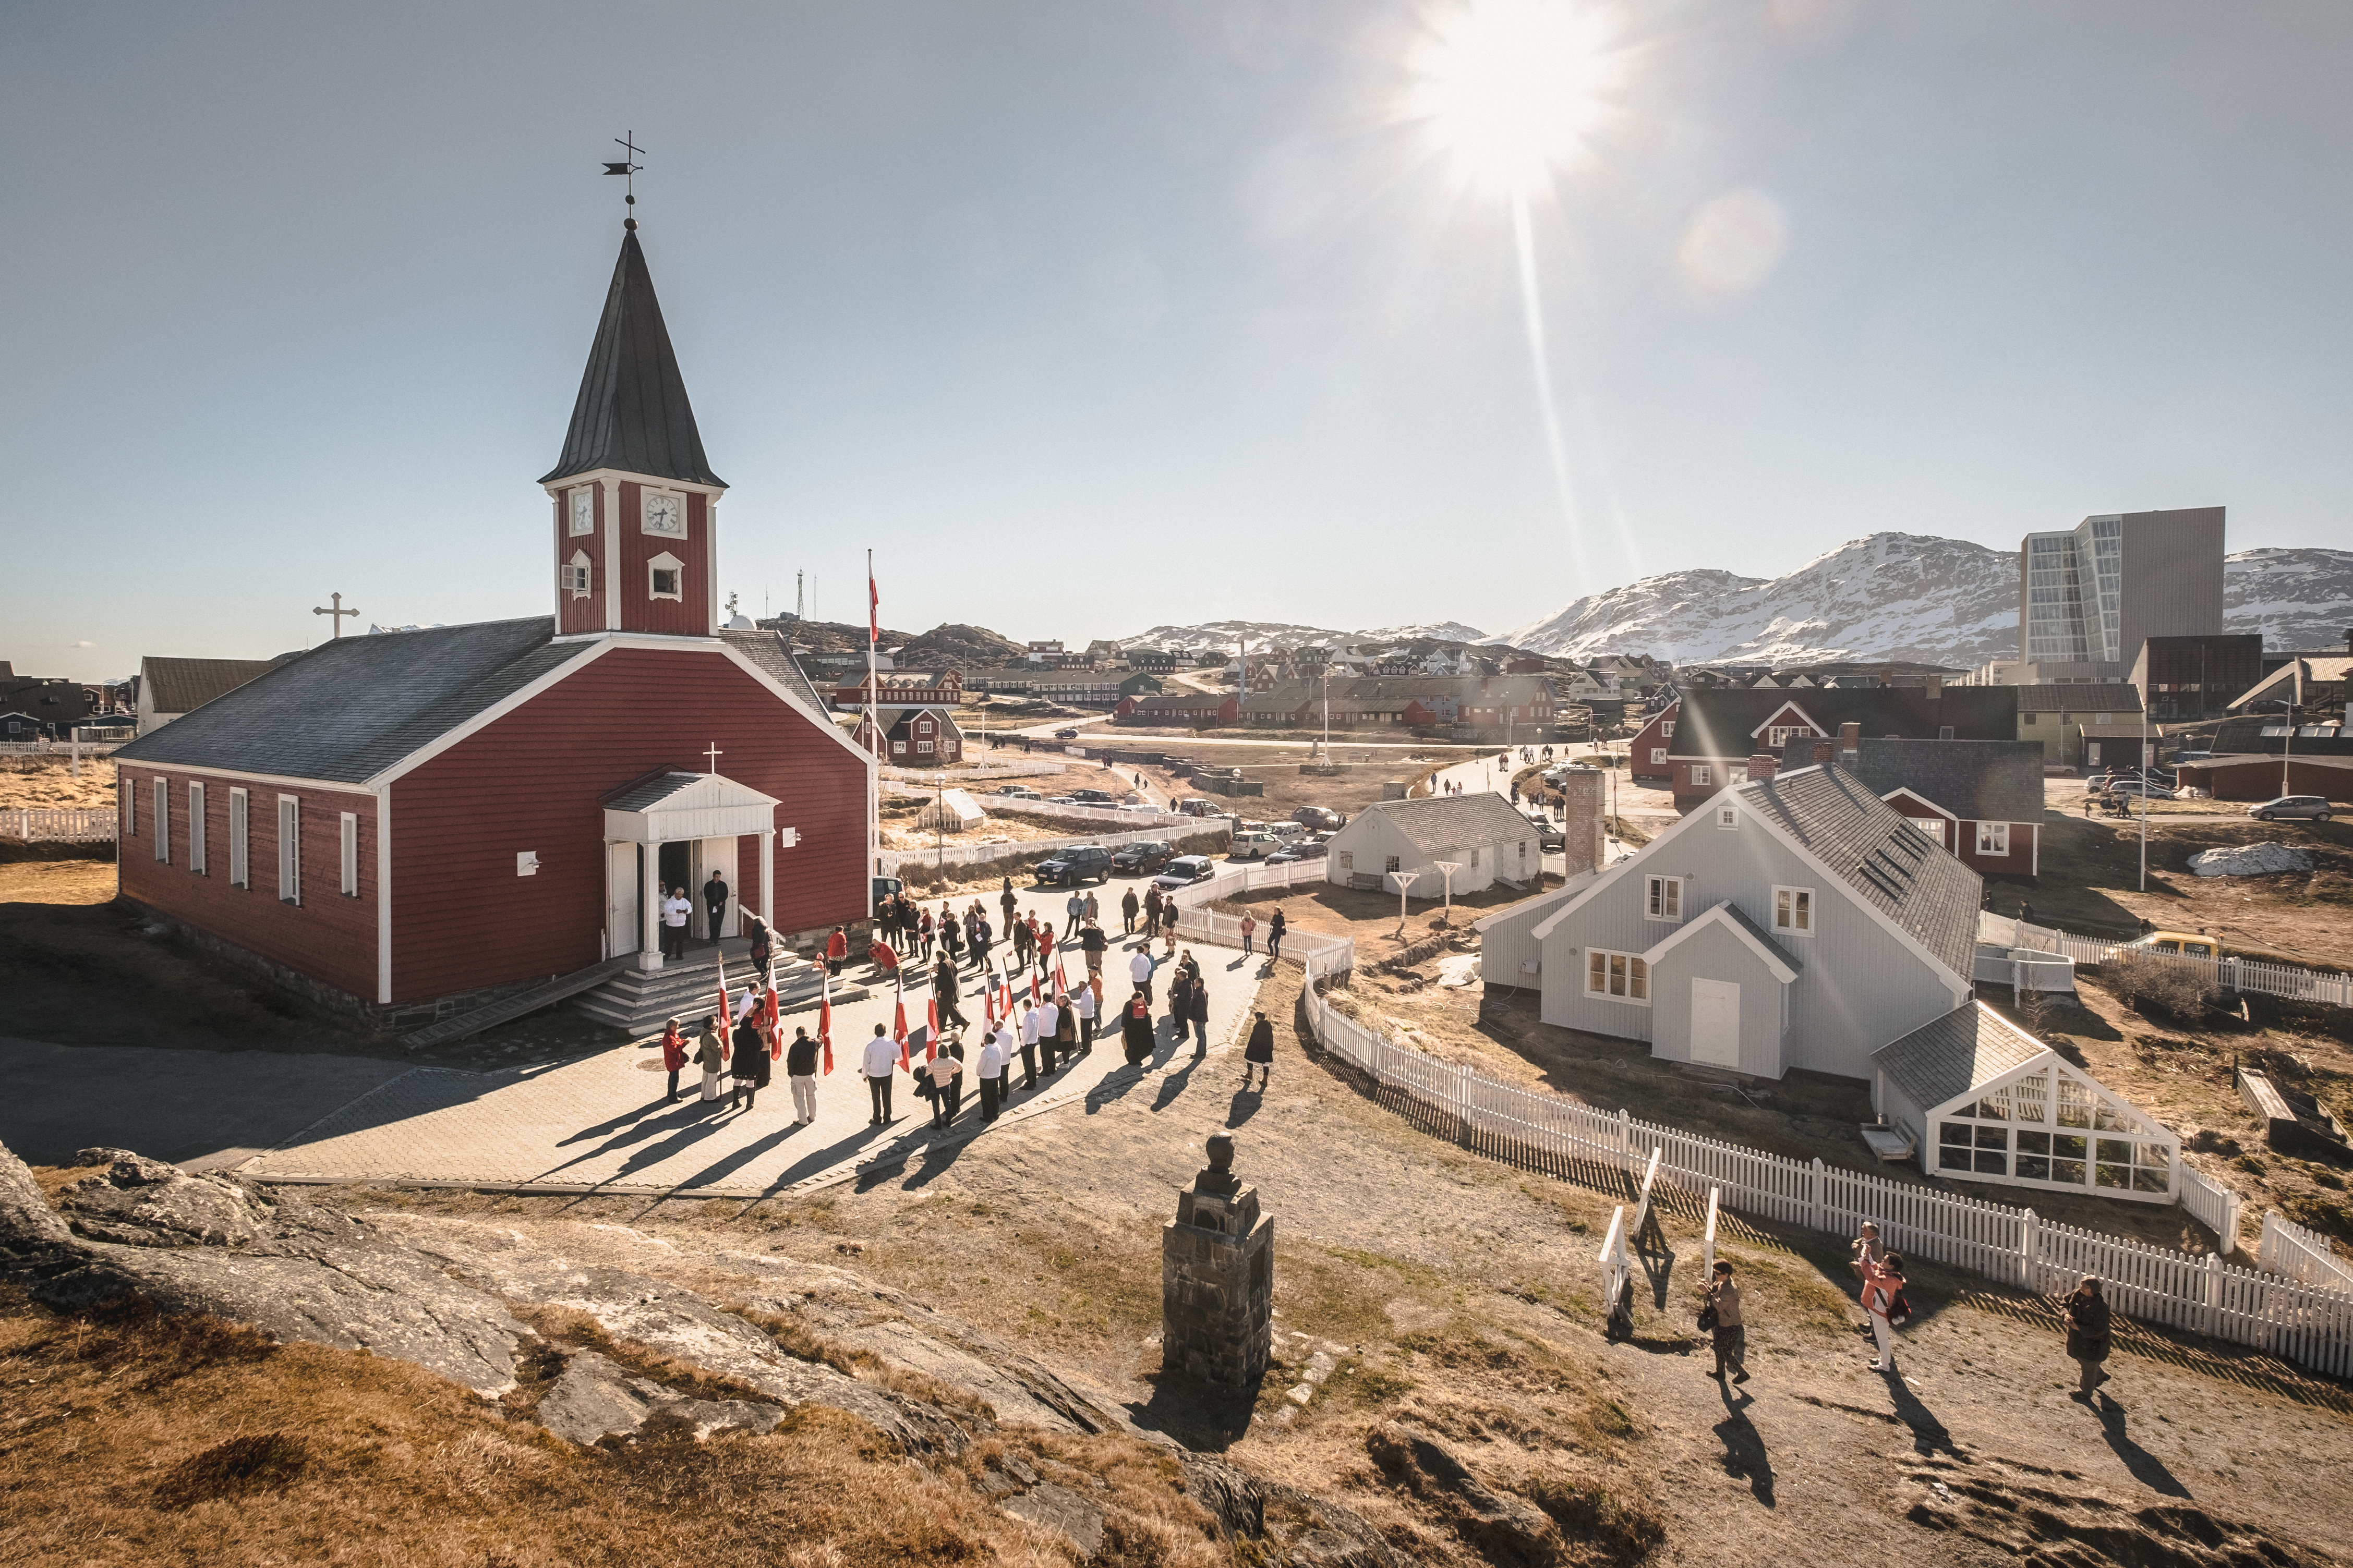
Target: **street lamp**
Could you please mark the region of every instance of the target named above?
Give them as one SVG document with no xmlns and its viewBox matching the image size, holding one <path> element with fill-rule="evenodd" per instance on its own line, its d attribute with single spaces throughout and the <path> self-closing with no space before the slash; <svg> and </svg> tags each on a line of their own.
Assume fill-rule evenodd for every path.
<svg viewBox="0 0 2353 1568">
<path fill-rule="evenodd" d="M 1419 876 L 1419 871 L 1406 871 L 1401 870 L 1389 873 L 1397 879 L 1400 897 L 1400 921 L 1397 936 L 1401 940 L 1404 935 L 1408 918 L 1407 900 L 1407 890 Z"/>
<path fill-rule="evenodd" d="M 1445 879 L 1445 902 L 1440 923 L 1442 927 L 1451 925 L 1451 879 L 1452 872 L 1462 868 L 1463 863 L 1437 861 L 1433 865 L 1442 875 Z"/>
</svg>

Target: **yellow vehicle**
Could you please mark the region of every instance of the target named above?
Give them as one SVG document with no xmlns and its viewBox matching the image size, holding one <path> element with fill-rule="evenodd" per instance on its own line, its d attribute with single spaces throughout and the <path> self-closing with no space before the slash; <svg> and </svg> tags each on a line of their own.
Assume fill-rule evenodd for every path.
<svg viewBox="0 0 2353 1568">
<path fill-rule="evenodd" d="M 2140 950 L 2159 953 L 2218 961 L 2221 956 L 2219 942 L 2213 938 L 2200 934 L 2189 934 L 2158 930 L 2125 945 L 2129 950 Z"/>
</svg>

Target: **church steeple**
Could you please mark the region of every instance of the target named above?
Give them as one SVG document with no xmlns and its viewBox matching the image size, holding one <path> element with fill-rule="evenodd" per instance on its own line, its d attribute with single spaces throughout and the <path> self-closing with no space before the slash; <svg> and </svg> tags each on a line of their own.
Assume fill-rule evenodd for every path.
<svg viewBox="0 0 2353 1568">
<path fill-rule="evenodd" d="M 633 224 L 625 236 L 560 458 L 542 485 L 601 468 L 709 486 L 724 486 L 709 468 L 682 378 Z"/>
<path fill-rule="evenodd" d="M 558 464 L 540 482 L 554 501 L 557 631 L 564 636 L 610 634 L 709 637 L 718 625 L 716 516 L 725 485 L 711 471 L 632 220 L 628 226 Z"/>
</svg>

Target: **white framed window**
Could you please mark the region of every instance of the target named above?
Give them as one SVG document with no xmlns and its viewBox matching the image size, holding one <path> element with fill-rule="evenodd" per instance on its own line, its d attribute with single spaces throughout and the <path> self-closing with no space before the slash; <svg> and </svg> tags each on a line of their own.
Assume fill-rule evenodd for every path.
<svg viewBox="0 0 2353 1568">
<path fill-rule="evenodd" d="M 576 551 L 568 562 L 563 565 L 562 574 L 564 589 L 576 598 L 584 598 L 590 595 L 592 589 L 592 559 L 586 551 Z"/>
<path fill-rule="evenodd" d="M 121 814 L 122 834 L 126 838 L 135 837 L 137 830 L 137 785 L 135 778 L 127 774 L 121 774 L 118 779 L 119 809 Z"/>
<path fill-rule="evenodd" d="M 1344 871 L 1354 871 L 1354 851 L 1340 851 L 1337 857 L 1338 868 Z"/>
<path fill-rule="evenodd" d="M 683 494 L 649 489 L 641 492 L 642 531 L 645 534 L 682 539 L 687 537 L 687 501 Z"/>
<path fill-rule="evenodd" d="M 1779 934 L 1810 937 L 1814 934 L 1813 910 L 1814 889 L 1810 888 L 1778 886 L 1773 889 L 1773 930 Z"/>
<path fill-rule="evenodd" d="M 230 884 L 242 889 L 250 887 L 248 858 L 248 793 L 244 788 L 231 788 L 229 798 Z"/>
<path fill-rule="evenodd" d="M 1991 857 L 2007 857 L 2010 853 L 2010 823 L 1981 821 L 1977 824 L 1977 852 L 1980 855 Z"/>
<path fill-rule="evenodd" d="M 1913 817 L 1906 819 L 1918 830 L 1942 847 L 1947 844 L 1944 819 L 1932 817 Z"/>
<path fill-rule="evenodd" d="M 1586 984 L 1586 994 L 1644 1005 L 1649 1005 L 1647 960 L 1637 954 L 1588 948 Z"/>
<path fill-rule="evenodd" d="M 680 559 L 666 552 L 648 561 L 648 595 L 650 599 L 682 600 L 683 563 Z"/>
<path fill-rule="evenodd" d="M 1675 729 L 1675 721 L 1662 721 L 1661 731 L 1662 738 L 1672 739 Z"/>
<path fill-rule="evenodd" d="M 1712 785 L 1713 780 L 1713 770 L 1711 764 L 1692 764 L 1690 771 L 1690 783 L 1695 787 L 1703 787 Z"/>
<path fill-rule="evenodd" d="M 1680 921 L 1683 917 L 1685 878 L 1676 876 L 1651 876 L 1646 879 L 1645 917 L 1651 920 Z"/>
<path fill-rule="evenodd" d="M 340 890 L 346 897 L 357 898 L 359 894 L 359 838 L 358 817 L 354 813 L 343 813 L 340 817 L 339 844 Z"/>
<path fill-rule="evenodd" d="M 581 536 L 594 534 L 596 527 L 596 509 L 594 487 L 583 486 L 569 490 L 567 498 L 569 535 Z"/>
<path fill-rule="evenodd" d="M 169 785 L 167 780 L 160 776 L 153 779 L 154 828 L 153 838 L 154 859 L 167 864 L 171 859 L 169 827 Z"/>
<path fill-rule="evenodd" d="M 917 751 L 919 754 L 933 754 L 935 751 L 935 743 L 933 740 L 924 739 L 917 741 Z"/>
<path fill-rule="evenodd" d="M 1396 856 L 1388 856 L 1385 862 L 1385 872 L 1394 873 L 1401 870 L 1401 863 L 1399 858 Z"/>
<path fill-rule="evenodd" d="M 891 743 L 891 749 L 893 755 L 905 755 L 908 744 L 902 740 L 893 740 Z"/>
<path fill-rule="evenodd" d="M 1718 807 L 1716 813 L 1716 825 L 1720 830 L 1736 830 L 1739 826 L 1739 815 L 1736 806 L 1727 805 Z"/>
<path fill-rule="evenodd" d="M 277 837 L 279 886 L 278 895 L 281 902 L 300 906 L 301 900 L 300 798 L 282 795 L 278 797 Z"/>
<path fill-rule="evenodd" d="M 187 787 L 189 831 L 189 868 L 193 874 L 206 875 L 206 786 L 202 783 L 191 782 Z"/>
<path fill-rule="evenodd" d="M 1469 867 L 1471 870 L 1475 873 L 1481 868 L 1482 850 L 1474 847 L 1471 852 Z"/>
<path fill-rule="evenodd" d="M 1667 759 L 1667 749 L 1663 747 L 1655 747 L 1651 749 L 1650 755 L 1650 761 L 1652 765 L 1663 765 Z"/>
</svg>

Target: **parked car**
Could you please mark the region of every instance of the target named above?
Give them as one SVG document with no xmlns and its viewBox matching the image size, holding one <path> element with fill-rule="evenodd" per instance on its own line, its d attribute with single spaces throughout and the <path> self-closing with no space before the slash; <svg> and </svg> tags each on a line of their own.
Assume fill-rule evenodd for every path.
<svg viewBox="0 0 2353 1568">
<path fill-rule="evenodd" d="M 1328 851 L 1328 842 L 1316 837 L 1292 842 L 1277 852 L 1267 857 L 1265 863 L 1269 865 L 1288 864 L 1326 858 Z"/>
<path fill-rule="evenodd" d="M 1060 805 L 1073 805 L 1080 804 L 1073 795 L 1066 794 L 1046 797 L 1046 803 Z"/>
<path fill-rule="evenodd" d="M 1311 805 L 1300 807 L 1293 815 L 1295 821 L 1310 828 L 1327 831 L 1335 830 L 1344 826 L 1345 820 L 1341 814 L 1324 807 Z"/>
<path fill-rule="evenodd" d="M 996 793 L 1002 797 L 1034 800 L 1042 798 L 1035 789 L 1020 784 L 1008 784 L 1000 787 Z"/>
<path fill-rule="evenodd" d="M 1214 802 L 1199 797 L 1189 797 L 1176 802 L 1174 808 L 1177 813 L 1189 816 L 1205 817 L 1224 815 Z"/>
<path fill-rule="evenodd" d="M 886 898 L 902 891 L 905 885 L 902 879 L 898 878 L 876 876 L 871 879 L 871 891 L 869 907 L 870 914 Z"/>
<path fill-rule="evenodd" d="M 2267 822 L 2281 818 L 2303 818 L 2325 823 L 2331 819 L 2332 809 L 2329 802 L 2323 796 L 2308 795 L 2295 795 L 2282 796 L 2249 806 L 2248 814 L 2257 819 Z"/>
<path fill-rule="evenodd" d="M 1183 856 L 1171 860 L 1162 873 L 1154 879 L 1154 885 L 1167 892 L 1180 889 L 1214 876 L 1216 868 L 1215 862 L 1206 856 Z"/>
<path fill-rule="evenodd" d="M 2214 754 L 2211 750 L 2182 750 L 2175 752 L 2173 758 L 2176 763 L 2211 761 Z"/>
<path fill-rule="evenodd" d="M 2176 792 L 2164 784 L 2137 778 L 2113 779 L 2106 787 L 2106 793 L 2122 795 L 2167 800 L 2176 799 Z"/>
<path fill-rule="evenodd" d="M 1161 841 L 1130 843 L 1114 851 L 1112 859 L 1113 870 L 1119 875 L 1133 876 L 1155 874 L 1165 869 L 1175 857 L 1175 848 L 1172 844 Z"/>
<path fill-rule="evenodd" d="M 2125 945 L 2126 949 L 2212 960 L 2221 958 L 2220 943 L 2213 938 L 2201 934 L 2194 935 L 2167 931 L 2156 931 Z"/>
<path fill-rule="evenodd" d="M 1267 824 L 1263 830 L 1285 840 L 1293 840 L 1307 835 L 1311 830 L 1306 824 L 1296 821 L 1279 821 Z"/>
<path fill-rule="evenodd" d="M 1065 742 L 1078 740 L 1080 732 L 1076 728 L 1064 728 L 1055 731 L 1055 738 Z"/>
<path fill-rule="evenodd" d="M 1102 846 L 1087 845 L 1067 848 L 1039 863 L 1035 869 L 1036 880 L 1041 885 L 1076 885 L 1090 879 L 1107 883 L 1113 871 L 1113 853 Z"/>
<path fill-rule="evenodd" d="M 1282 847 L 1282 840 L 1269 832 L 1246 832 L 1236 834 L 1233 837 L 1229 858 L 1239 860 L 1261 859 Z"/>
<path fill-rule="evenodd" d="M 1564 826 L 1536 814 L 1525 814 L 1532 826 L 1537 830 L 1540 849 L 1546 853 L 1564 852 L 1566 846 L 1566 831 Z"/>
<path fill-rule="evenodd" d="M 1118 804 L 1118 797 L 1111 793 L 1101 789 L 1081 788 L 1071 792 L 1069 798 L 1076 804 L 1108 806 Z"/>
</svg>

